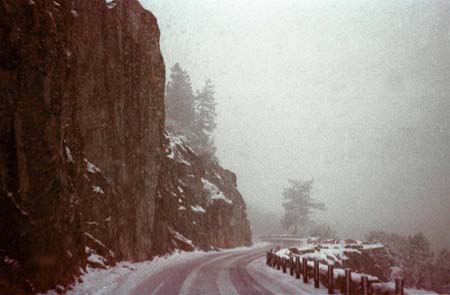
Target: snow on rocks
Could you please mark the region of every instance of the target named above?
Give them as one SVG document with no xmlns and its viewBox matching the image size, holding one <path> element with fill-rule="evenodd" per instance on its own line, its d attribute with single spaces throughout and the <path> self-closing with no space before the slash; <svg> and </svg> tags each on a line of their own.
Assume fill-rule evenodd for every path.
<svg viewBox="0 0 450 295">
<path fill-rule="evenodd" d="M 380 248 L 384 248 L 384 245 L 377 243 L 373 244 L 362 244 L 362 248 L 365 250 L 374 249 Z"/>
<path fill-rule="evenodd" d="M 172 227 L 168 227 L 169 231 L 174 237 L 176 239 L 191 246 L 193 248 L 195 248 L 193 244 L 192 240 L 189 239 L 185 237 L 185 236 L 171 228 Z"/>
<path fill-rule="evenodd" d="M 86 164 L 86 170 L 90 173 L 94 174 L 98 172 L 101 172 L 101 170 L 93 164 L 86 159 L 84 159 L 84 161 Z"/>
<path fill-rule="evenodd" d="M 66 144 L 65 149 L 67 159 L 67 163 L 68 162 L 74 163 L 74 162 L 71 151 L 67 145 Z"/>
<path fill-rule="evenodd" d="M 328 265 L 335 265 L 333 272 L 335 280 L 335 286 L 340 288 L 345 285 L 345 267 L 352 266 L 351 279 L 356 286 L 361 283 L 362 276 L 366 276 L 376 294 L 394 294 L 395 288 L 395 283 L 391 281 L 393 277 L 383 277 L 383 273 L 377 272 L 382 276 L 375 275 L 370 272 L 378 270 L 371 264 L 378 264 L 380 258 L 377 256 L 381 252 L 372 252 L 375 251 L 384 251 L 384 246 L 378 243 L 372 244 L 354 240 L 322 240 L 315 238 L 310 238 L 303 241 L 303 245 L 294 248 L 284 249 L 278 249 L 275 253 L 278 257 L 283 258 L 298 257 L 301 259 L 306 258 L 308 267 L 313 269 L 315 260 L 319 262 L 319 270 L 320 276 L 328 277 Z M 417 289 L 405 288 L 405 294 L 437 294 L 430 291 Z M 375 258 L 371 258 L 371 253 L 376 253 Z M 396 267 L 391 267 L 392 272 L 396 271 Z M 346 265 L 348 259 L 350 263 Z"/>
<path fill-rule="evenodd" d="M 116 5 L 117 4 L 115 0 L 105 0 L 105 2 L 107 6 L 109 9 L 113 9 Z"/>
<path fill-rule="evenodd" d="M 279 250 L 276 254 L 281 257 L 288 258 L 289 256 L 298 254 L 302 258 L 307 258 L 308 260 L 312 260 L 319 261 L 325 264 L 330 265 L 342 265 L 344 260 L 350 259 L 346 254 L 352 252 L 361 253 L 359 250 L 354 248 L 348 244 L 343 243 L 337 244 L 319 243 L 321 244 L 307 244 L 297 248 L 283 249 Z"/>
<path fill-rule="evenodd" d="M 75 10 L 73 9 L 70 11 L 72 16 L 75 18 L 79 17 L 78 16 L 78 12 Z"/>
<path fill-rule="evenodd" d="M 172 133 L 166 132 L 166 138 L 167 138 L 169 142 L 169 146 L 167 148 L 167 158 L 172 159 L 179 163 L 189 166 L 191 166 L 190 162 L 184 158 L 184 154 L 189 153 L 194 153 L 185 143 L 185 141 L 183 137 L 174 135 Z"/>
<path fill-rule="evenodd" d="M 228 204 L 232 204 L 233 202 L 225 196 L 221 190 L 215 185 L 206 179 L 202 178 L 202 182 L 205 190 L 209 193 L 209 199 L 212 201 L 221 200 Z"/>
<path fill-rule="evenodd" d="M 279 249 L 275 254 L 281 258 L 300 257 L 300 259 L 306 258 L 308 261 L 308 266 L 313 267 L 314 265 L 314 261 L 319 261 L 319 271 L 321 275 L 327 275 L 328 269 L 328 265 L 334 265 L 334 275 L 336 279 L 343 279 L 345 276 L 345 261 L 350 259 L 349 255 L 355 254 L 359 257 L 366 246 L 370 249 L 377 248 L 380 244 L 376 246 L 367 244 L 368 245 L 364 245 L 359 241 L 331 240 L 321 240 L 315 238 L 307 239 L 304 244 L 299 247 L 286 249 Z M 360 273 L 353 271 L 351 279 L 356 282 L 361 282 L 361 275 L 366 275 L 369 281 L 376 282 L 380 281 L 378 277 L 370 274 Z"/>
<path fill-rule="evenodd" d="M 102 188 L 98 186 L 92 186 L 92 189 L 95 193 L 104 194 L 104 192 Z"/>
<path fill-rule="evenodd" d="M 87 259 L 87 260 L 91 265 L 103 268 L 106 268 L 106 259 L 103 257 L 97 254 L 96 251 L 88 247 L 85 248 L 86 254 L 88 254 L 89 255 Z"/>
<path fill-rule="evenodd" d="M 198 205 L 194 205 L 196 206 L 191 206 L 192 211 L 196 212 L 197 213 L 206 213 L 206 210 L 202 207 Z"/>
<path fill-rule="evenodd" d="M 310 260 L 317 260 L 322 262 L 326 262 L 327 265 L 333 265 L 338 264 L 342 265 L 343 261 L 350 258 L 344 253 L 354 252 L 358 253 L 362 253 L 355 249 L 348 249 L 341 246 L 331 248 L 327 248 L 315 249 L 313 253 L 306 253 L 301 256 Z"/>
</svg>

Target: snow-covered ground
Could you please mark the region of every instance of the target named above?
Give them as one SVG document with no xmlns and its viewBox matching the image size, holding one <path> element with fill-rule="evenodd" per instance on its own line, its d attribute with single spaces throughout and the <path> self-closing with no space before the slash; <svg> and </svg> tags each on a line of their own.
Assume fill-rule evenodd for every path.
<svg viewBox="0 0 450 295">
<path fill-rule="evenodd" d="M 130 294 L 132 290 L 147 278 L 162 271 L 183 263 L 191 262 L 197 259 L 209 256 L 213 257 L 219 253 L 231 253 L 235 252 L 255 249 L 264 247 L 266 243 L 259 243 L 249 247 L 242 247 L 217 251 L 206 252 L 202 251 L 184 252 L 177 252 L 166 256 L 158 257 L 150 261 L 136 263 L 128 262 L 122 262 L 113 267 L 105 269 L 97 269 L 88 267 L 87 270 L 81 277 L 82 282 L 77 283 L 69 290 L 64 294 L 71 295 L 123 295 Z M 44 294 L 48 295 L 58 295 L 56 291 L 51 290 Z"/>
</svg>

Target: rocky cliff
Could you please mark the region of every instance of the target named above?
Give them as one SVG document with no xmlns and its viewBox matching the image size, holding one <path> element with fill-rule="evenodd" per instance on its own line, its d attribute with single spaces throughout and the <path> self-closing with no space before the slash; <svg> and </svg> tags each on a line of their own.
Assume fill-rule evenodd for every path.
<svg viewBox="0 0 450 295">
<path fill-rule="evenodd" d="M 214 163 L 203 163 L 185 144 L 170 139 L 164 132 L 164 100 L 165 69 L 159 46 L 159 31 L 155 17 L 136 1 L 73 0 L 0 0 L 0 171 L 0 294 L 19 294 L 35 293 L 60 285 L 66 286 L 88 264 L 102 266 L 121 260 L 142 260 L 179 248 L 183 249 L 238 246 L 251 243 L 250 233 L 243 200 L 236 188 L 235 175 Z"/>
<path fill-rule="evenodd" d="M 188 250 L 196 248 L 204 249 L 229 248 L 238 245 L 251 245 L 251 233 L 246 214 L 246 205 L 237 189 L 236 176 L 231 172 L 223 168 L 215 162 L 205 161 L 200 158 L 186 145 L 181 136 L 175 136 L 171 134 L 166 134 L 166 149 L 167 157 L 163 162 L 157 207 L 161 209 L 156 212 L 156 223 L 159 224 L 157 231 L 156 248 L 166 251 L 178 248 Z"/>
</svg>

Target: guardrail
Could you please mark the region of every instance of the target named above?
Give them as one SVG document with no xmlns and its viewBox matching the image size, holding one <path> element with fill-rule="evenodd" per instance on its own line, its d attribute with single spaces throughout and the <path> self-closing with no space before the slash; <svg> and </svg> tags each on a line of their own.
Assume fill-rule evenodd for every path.
<svg viewBox="0 0 450 295">
<path fill-rule="evenodd" d="M 301 262 L 299 256 L 287 258 L 282 258 L 275 254 L 271 248 L 270 251 L 266 251 L 266 263 L 269 267 L 273 267 L 287 274 L 287 270 L 289 267 L 289 274 L 296 277 L 296 280 L 303 276 L 303 283 L 308 283 L 309 279 L 313 280 L 315 288 L 320 288 L 320 282 L 328 289 L 328 294 L 334 294 L 336 287 L 345 295 L 356 294 L 368 295 L 373 294 L 373 290 L 371 287 L 372 280 L 368 280 L 371 276 L 355 274 L 353 276 L 360 277 L 360 281 L 352 279 L 352 270 L 348 268 L 346 269 L 335 269 L 333 265 L 328 265 L 322 264 L 317 261 L 309 261 L 303 257 Z M 395 280 L 395 295 L 404 295 L 404 280 L 401 278 Z M 339 272 L 343 272 L 345 276 L 339 276 Z M 335 272 L 339 271 L 337 277 Z M 377 282 L 377 280 L 373 280 L 373 282 Z"/>
</svg>

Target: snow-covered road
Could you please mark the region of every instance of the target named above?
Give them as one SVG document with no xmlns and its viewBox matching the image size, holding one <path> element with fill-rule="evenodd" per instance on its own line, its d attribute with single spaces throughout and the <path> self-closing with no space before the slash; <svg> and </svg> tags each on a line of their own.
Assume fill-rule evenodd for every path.
<svg viewBox="0 0 450 295">
<path fill-rule="evenodd" d="M 265 263 L 265 251 L 276 246 L 264 243 L 248 247 L 212 252 L 197 251 L 193 252 L 181 252 L 162 257 L 158 257 L 151 261 L 136 263 L 122 262 L 113 267 L 105 269 L 89 269 L 72 288 L 64 294 L 68 295 L 148 295 L 195 294 L 222 295 L 245 294 L 326 294 L 326 288 L 314 289 L 313 284 L 303 284 L 302 281 L 269 267 Z M 45 295 L 56 295 L 56 291 L 49 291 Z"/>
<path fill-rule="evenodd" d="M 136 295 L 159 294 L 165 295 L 176 294 L 221 294 L 225 295 L 240 294 L 327 294 L 325 289 L 317 290 L 310 284 L 304 285 L 301 281 L 266 266 L 265 261 L 266 246 L 235 251 L 209 254 L 191 261 L 185 261 L 167 268 L 150 276 L 139 284 L 130 294 Z"/>
</svg>

